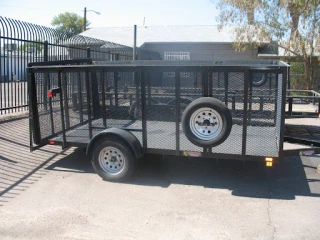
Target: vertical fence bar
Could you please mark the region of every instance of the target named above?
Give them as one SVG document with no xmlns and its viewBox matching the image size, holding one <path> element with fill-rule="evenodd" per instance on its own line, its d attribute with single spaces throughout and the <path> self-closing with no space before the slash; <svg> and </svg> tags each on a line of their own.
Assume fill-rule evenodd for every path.
<svg viewBox="0 0 320 240">
<path fill-rule="evenodd" d="M 46 73 L 44 74 L 43 89 L 43 105 L 45 110 L 49 109 L 48 108 L 47 97 L 47 91 L 49 90 L 48 85 L 48 73 Z M 44 44 L 44 61 L 47 62 L 48 60 L 48 41 L 45 41 Z"/>
<path fill-rule="evenodd" d="M 91 56 L 91 51 L 90 47 L 87 47 L 86 56 L 88 58 L 92 57 Z"/>
</svg>

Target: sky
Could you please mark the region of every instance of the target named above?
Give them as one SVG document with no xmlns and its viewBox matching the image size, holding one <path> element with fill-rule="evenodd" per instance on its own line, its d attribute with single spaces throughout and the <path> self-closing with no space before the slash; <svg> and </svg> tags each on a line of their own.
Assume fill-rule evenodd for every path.
<svg viewBox="0 0 320 240">
<path fill-rule="evenodd" d="M 144 19 L 147 26 L 189 25 L 217 25 L 216 18 L 218 12 L 214 4 L 209 0 L 88 0 L 55 0 L 51 1 L 43 0 L 0 0 L 0 16 L 19 20 L 45 26 L 50 27 L 53 17 L 61 13 L 68 12 L 76 13 L 83 17 L 85 6 L 87 9 L 87 18 L 91 23 L 90 28 L 103 27 L 126 27 L 136 25 L 143 25 Z M 98 11 L 102 14 L 98 15 L 90 10 Z"/>
</svg>

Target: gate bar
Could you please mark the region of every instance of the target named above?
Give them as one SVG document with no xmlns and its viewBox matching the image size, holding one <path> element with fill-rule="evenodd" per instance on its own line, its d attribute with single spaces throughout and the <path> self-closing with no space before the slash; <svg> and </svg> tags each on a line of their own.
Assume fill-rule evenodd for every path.
<svg viewBox="0 0 320 240">
<path fill-rule="evenodd" d="M 61 121 L 62 129 L 63 139 L 62 148 L 66 148 L 66 135 L 65 128 L 64 115 L 63 100 L 63 96 L 62 91 L 60 91 L 60 107 Z M 58 87 L 61 89 L 62 87 L 62 82 L 61 84 L 62 79 L 61 78 L 61 73 L 62 75 L 61 69 L 59 69 L 58 76 Z"/>
<path fill-rule="evenodd" d="M 243 121 L 242 141 L 242 155 L 246 155 L 247 134 L 247 125 L 248 107 L 248 93 L 249 81 L 250 75 L 248 67 L 245 68 L 244 77 L 244 97 Z"/>
</svg>

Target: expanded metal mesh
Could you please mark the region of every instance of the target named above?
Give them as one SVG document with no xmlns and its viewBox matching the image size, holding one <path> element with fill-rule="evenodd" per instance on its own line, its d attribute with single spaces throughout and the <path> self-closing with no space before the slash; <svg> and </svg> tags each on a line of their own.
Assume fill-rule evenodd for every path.
<svg viewBox="0 0 320 240">
<path fill-rule="evenodd" d="M 241 154 L 242 150 L 242 139 L 244 108 L 244 72 L 232 72 L 228 69 L 229 70 L 213 72 L 212 81 L 212 97 L 218 99 L 224 103 L 228 108 L 231 113 L 233 122 L 232 129 L 230 135 L 225 142 L 211 149 L 213 153 Z"/>
<path fill-rule="evenodd" d="M 278 82 L 277 74 L 251 71 L 250 73 L 250 77 L 248 93 L 248 103 L 247 130 L 246 153 L 247 155 L 264 156 L 278 156 L 278 147 L 276 131 L 276 114 L 277 108 L 281 108 L 281 97 L 278 101 L 278 84 L 282 84 Z M 278 122 L 279 126 L 280 122 Z"/>
<path fill-rule="evenodd" d="M 283 83 L 284 79 L 282 74 L 278 74 L 276 75 L 277 81 L 277 96 L 276 121 L 276 128 L 277 140 L 278 148 L 280 151 L 280 146 L 281 140 L 280 135 L 281 137 L 281 127 L 282 115 L 282 111 L 281 107 L 284 103 L 282 102 L 283 94 Z"/>
<path fill-rule="evenodd" d="M 88 143 L 93 136 L 104 129 L 113 127 L 125 129 L 132 132 L 147 149 L 170 150 L 180 152 L 191 151 L 202 152 L 203 148 L 195 145 L 188 140 L 181 126 L 181 118 L 187 106 L 199 97 L 210 96 L 219 100 L 226 105 L 232 115 L 232 129 L 228 138 L 221 144 L 211 148 L 212 153 L 261 156 L 278 156 L 282 118 L 282 87 L 283 75 L 277 72 L 257 70 L 242 68 L 215 68 L 208 71 L 193 67 L 188 72 L 185 66 L 182 71 L 177 68 L 164 67 L 156 67 L 148 68 L 116 65 L 106 67 L 102 66 L 70 67 L 53 68 L 52 72 L 47 70 L 43 72 L 36 70 L 35 77 L 41 139 L 62 133 L 64 126 L 67 142 Z M 60 92 L 52 98 L 48 98 L 46 90 L 60 88 Z M 62 141 L 63 134 L 54 139 Z M 147 133 L 143 142 L 143 131 Z M 143 129 L 144 120 L 146 124 Z"/>
<path fill-rule="evenodd" d="M 146 93 L 147 98 L 146 103 L 147 117 L 146 115 L 147 123 L 147 133 L 148 131 L 147 147 L 150 148 L 172 150 L 176 150 L 176 143 L 175 106 L 176 101 L 175 94 L 176 89 L 175 86 L 175 72 L 153 71 L 155 72 L 149 72 L 146 74 L 147 82 L 146 89 Z"/>
</svg>

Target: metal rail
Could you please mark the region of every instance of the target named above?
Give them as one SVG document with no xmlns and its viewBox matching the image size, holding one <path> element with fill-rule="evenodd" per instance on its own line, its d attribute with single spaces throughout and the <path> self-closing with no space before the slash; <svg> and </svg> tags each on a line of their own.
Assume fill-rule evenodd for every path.
<svg viewBox="0 0 320 240">
<path fill-rule="evenodd" d="M 314 115 L 315 116 L 319 116 L 320 110 L 320 93 L 317 92 L 313 90 L 299 90 L 287 89 L 287 93 L 286 96 L 288 104 L 288 106 L 287 117 L 291 117 L 299 115 L 302 116 L 310 116 Z M 318 110 L 313 113 L 309 113 L 307 114 L 303 112 L 299 112 L 295 113 L 293 111 L 293 104 L 295 103 L 306 104 L 310 104 L 312 103 L 314 105 L 318 104 Z"/>
</svg>

